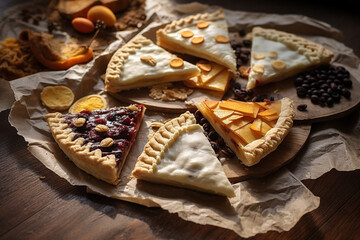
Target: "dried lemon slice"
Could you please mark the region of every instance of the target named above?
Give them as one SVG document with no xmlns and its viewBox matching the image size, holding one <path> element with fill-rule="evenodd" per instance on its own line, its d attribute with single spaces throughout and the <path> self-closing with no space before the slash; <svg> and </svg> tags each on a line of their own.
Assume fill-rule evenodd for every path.
<svg viewBox="0 0 360 240">
<path fill-rule="evenodd" d="M 46 86 L 48 87 L 44 87 L 40 95 L 41 100 L 43 105 L 49 108 L 50 109 L 60 111 L 68 109 L 70 107 L 74 100 L 74 95 L 71 89 L 65 86 Z"/>
<path fill-rule="evenodd" d="M 69 112 L 69 113 L 73 114 L 78 113 L 84 110 L 90 111 L 98 109 L 102 109 L 107 107 L 107 102 L 102 96 L 98 95 L 94 94 L 96 95 L 89 95 L 82 98 L 78 100 L 70 107 Z"/>
</svg>

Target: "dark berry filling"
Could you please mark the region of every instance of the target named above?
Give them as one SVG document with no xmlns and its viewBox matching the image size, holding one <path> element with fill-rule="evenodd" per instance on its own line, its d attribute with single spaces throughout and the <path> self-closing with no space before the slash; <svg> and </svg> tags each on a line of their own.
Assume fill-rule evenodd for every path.
<svg viewBox="0 0 360 240">
<path fill-rule="evenodd" d="M 138 124 L 142 115 L 143 109 L 143 105 L 135 105 L 139 110 L 131 110 L 126 107 L 116 107 L 109 109 L 103 109 L 91 111 L 83 111 L 79 113 L 63 115 L 65 121 L 75 134 L 74 140 L 78 138 L 84 138 L 84 144 L 91 143 L 90 151 L 97 149 L 102 150 L 102 156 L 106 156 L 111 154 L 115 155 L 117 161 L 119 161 L 127 150 L 136 137 Z M 100 142 L 106 138 L 110 138 L 114 141 L 112 145 L 107 147 L 102 147 Z M 83 118 L 87 121 L 81 126 L 75 126 L 75 120 L 80 118 Z M 99 125 L 105 125 L 108 129 L 105 131 L 98 131 L 94 129 Z"/>
</svg>

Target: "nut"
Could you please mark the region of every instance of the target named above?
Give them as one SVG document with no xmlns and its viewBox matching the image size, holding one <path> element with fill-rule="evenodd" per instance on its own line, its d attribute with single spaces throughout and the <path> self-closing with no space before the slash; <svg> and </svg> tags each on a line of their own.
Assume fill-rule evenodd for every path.
<svg viewBox="0 0 360 240">
<path fill-rule="evenodd" d="M 95 127 L 95 131 L 100 132 L 105 132 L 109 130 L 109 129 L 106 125 L 100 124 Z"/>
<path fill-rule="evenodd" d="M 277 52 L 273 51 L 270 51 L 268 54 L 269 57 L 273 59 L 276 59 L 278 56 Z"/>
<path fill-rule="evenodd" d="M 182 68 L 184 64 L 183 60 L 180 58 L 177 57 L 170 60 L 170 66 L 173 68 Z"/>
<path fill-rule="evenodd" d="M 284 70 L 286 67 L 286 63 L 284 61 L 280 60 L 276 60 L 272 62 L 272 67 L 276 70 L 281 71 L 279 70 Z"/>
<path fill-rule="evenodd" d="M 75 120 L 73 124 L 77 127 L 81 127 L 85 124 L 86 120 L 85 118 L 79 118 Z"/>
<path fill-rule="evenodd" d="M 159 128 L 163 126 L 164 124 L 165 123 L 154 121 L 156 122 L 152 122 L 151 125 L 152 128 Z"/>
<path fill-rule="evenodd" d="M 254 53 L 253 55 L 254 59 L 258 60 L 263 59 L 266 57 L 265 54 L 261 53 Z"/>
<path fill-rule="evenodd" d="M 257 73 L 263 74 L 264 72 L 264 66 L 262 65 L 256 65 L 252 67 L 253 71 Z"/>
<path fill-rule="evenodd" d="M 186 30 L 182 32 L 181 31 L 181 36 L 184 38 L 191 38 L 194 34 L 192 31 Z"/>
<path fill-rule="evenodd" d="M 134 111 L 139 111 L 139 108 L 138 107 L 134 105 L 130 105 L 128 108 L 129 110 Z"/>
<path fill-rule="evenodd" d="M 141 56 L 140 59 L 142 62 L 151 66 L 155 66 L 157 62 L 156 61 L 152 56 L 148 55 L 144 56 Z"/>
<path fill-rule="evenodd" d="M 100 142 L 100 146 L 103 147 L 109 147 L 113 145 L 114 144 L 114 140 L 111 138 L 106 138 L 104 139 Z"/>
</svg>

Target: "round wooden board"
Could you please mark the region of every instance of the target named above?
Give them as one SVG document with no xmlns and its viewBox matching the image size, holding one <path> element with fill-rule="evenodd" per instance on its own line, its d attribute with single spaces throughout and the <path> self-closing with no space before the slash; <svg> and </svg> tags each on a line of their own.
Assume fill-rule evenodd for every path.
<svg viewBox="0 0 360 240">
<path fill-rule="evenodd" d="M 271 153 L 264 158 L 257 164 L 251 167 L 246 167 L 245 165 L 241 164 L 239 159 L 235 158 L 227 159 L 223 162 L 223 167 L 226 174 L 230 181 L 233 183 L 250 179 L 255 178 L 263 177 L 275 171 L 286 164 L 290 162 L 303 147 L 310 133 L 311 129 L 311 125 L 301 124 L 303 125 L 294 125 L 291 130 L 282 142 L 275 151 Z"/>
<path fill-rule="evenodd" d="M 297 96 L 296 89 L 294 83 L 295 77 L 278 82 L 276 82 L 254 89 L 255 95 L 261 95 L 274 96 L 275 100 L 287 97 L 293 100 L 296 111 L 295 121 L 300 122 L 307 123 L 311 123 L 331 120 L 342 117 L 348 114 L 356 109 L 360 106 L 360 84 L 357 80 L 352 77 L 353 86 L 350 90 L 351 94 L 351 98 L 349 99 L 342 97 L 340 103 L 332 105 L 334 107 L 322 107 L 318 105 L 313 104 L 309 98 L 300 98 Z M 295 107 L 301 104 L 307 104 L 307 110 L 302 112 Z M 237 79 L 241 84 L 245 88 L 247 80 L 243 79 Z"/>
</svg>

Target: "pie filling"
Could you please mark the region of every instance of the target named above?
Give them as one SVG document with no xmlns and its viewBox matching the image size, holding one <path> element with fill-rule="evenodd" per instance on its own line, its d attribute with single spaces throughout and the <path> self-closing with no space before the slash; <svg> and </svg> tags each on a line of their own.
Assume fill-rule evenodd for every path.
<svg viewBox="0 0 360 240">
<path fill-rule="evenodd" d="M 103 157 L 114 153 L 117 164 L 125 156 L 135 139 L 137 133 L 138 125 L 142 118 L 144 106 L 140 105 L 133 105 L 135 108 L 121 107 L 116 107 L 109 109 L 103 109 L 91 111 L 83 111 L 79 113 L 63 115 L 65 122 L 75 135 L 73 141 L 79 138 L 84 138 L 84 144 L 91 143 L 90 152 L 100 148 Z M 103 140 L 109 138 L 113 140 L 112 144 L 104 144 Z M 82 124 L 78 124 L 79 119 L 84 119 Z"/>
</svg>

